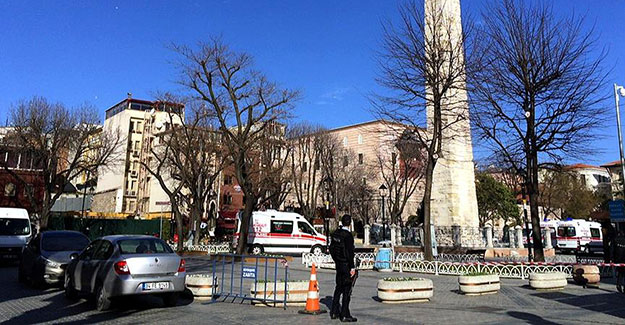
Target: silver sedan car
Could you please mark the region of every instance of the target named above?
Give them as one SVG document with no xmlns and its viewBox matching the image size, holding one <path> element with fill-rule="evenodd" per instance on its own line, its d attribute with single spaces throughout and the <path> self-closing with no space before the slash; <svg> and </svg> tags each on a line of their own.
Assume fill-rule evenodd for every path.
<svg viewBox="0 0 625 325">
<path fill-rule="evenodd" d="M 172 306 L 176 305 L 179 295 L 185 288 L 185 261 L 179 256 L 161 239 L 149 236 L 123 235 L 103 237 L 93 241 L 79 254 L 74 254 L 66 271 L 65 282 L 65 293 L 68 298 L 76 298 L 79 293 L 94 294 L 96 299 L 96 306 L 98 310 L 105 310 L 110 307 L 111 299 L 123 296 L 148 294 L 161 296 L 166 306 Z"/>
</svg>

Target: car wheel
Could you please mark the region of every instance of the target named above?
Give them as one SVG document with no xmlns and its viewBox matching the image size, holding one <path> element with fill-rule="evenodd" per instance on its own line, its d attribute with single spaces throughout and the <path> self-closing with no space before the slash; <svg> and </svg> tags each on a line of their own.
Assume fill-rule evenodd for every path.
<svg viewBox="0 0 625 325">
<path fill-rule="evenodd" d="M 312 254 L 317 255 L 321 255 L 323 253 L 323 249 L 322 246 L 316 245 L 312 247 L 311 252 Z"/>
<path fill-rule="evenodd" d="M 264 250 L 262 246 L 260 245 L 253 245 L 250 251 L 252 255 L 259 255 L 263 254 Z"/>
<path fill-rule="evenodd" d="M 99 311 L 104 311 L 109 309 L 111 305 L 111 301 L 106 292 L 102 284 L 99 284 L 95 292 L 97 294 L 95 295 L 96 301 L 96 309 Z"/>
<path fill-rule="evenodd" d="M 65 278 L 64 289 L 65 297 L 68 299 L 73 300 L 78 298 L 78 293 L 76 289 L 75 289 L 69 276 L 70 275 L 66 275 Z"/>
<path fill-rule="evenodd" d="M 172 307 L 176 306 L 178 301 L 179 295 L 179 293 L 175 292 L 177 293 L 169 293 L 162 296 L 163 301 L 164 305 L 168 307 Z"/>
</svg>

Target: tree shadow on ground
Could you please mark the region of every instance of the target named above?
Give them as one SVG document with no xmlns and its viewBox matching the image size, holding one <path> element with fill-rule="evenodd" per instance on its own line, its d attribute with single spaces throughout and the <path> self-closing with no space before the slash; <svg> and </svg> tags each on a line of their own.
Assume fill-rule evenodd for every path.
<svg viewBox="0 0 625 325">
<path fill-rule="evenodd" d="M 112 308 L 108 311 L 104 312 L 99 312 L 95 311 L 95 305 L 91 299 L 68 300 L 60 290 L 59 292 L 43 300 L 45 302 L 49 302 L 45 306 L 25 312 L 8 320 L 7 323 L 26 324 L 49 322 L 54 322 L 62 319 L 63 323 L 72 323 L 77 324 L 88 323 L 88 324 L 113 320 L 125 317 L 144 310 L 166 308 L 159 297 L 149 296 L 124 297 L 113 300 Z M 178 306 L 191 304 L 194 299 L 184 296 L 179 299 Z M 70 319 L 85 313 L 85 318 L 72 321 Z"/>
<path fill-rule="evenodd" d="M 18 282 L 18 272 L 15 266 L 4 267 L 2 271 L 3 271 L 4 280 L 2 288 L 0 292 L 0 303 L 12 300 L 44 295 L 52 293 L 59 290 L 59 286 L 45 285 L 36 288 L 29 285 Z"/>
<path fill-rule="evenodd" d="M 580 295 L 574 295 L 563 292 L 544 292 L 532 294 L 533 296 L 544 299 L 554 300 L 560 303 L 576 307 L 621 318 L 625 318 L 625 309 L 621 307 L 625 305 L 625 295 L 610 291 L 606 293 L 607 290 L 597 289 L 585 289 L 588 290 L 593 290 L 602 291 L 603 293 Z"/>
<path fill-rule="evenodd" d="M 512 317 L 523 321 L 529 324 L 551 325 L 559 325 L 559 323 L 552 322 L 545 319 L 537 315 L 529 313 L 523 312 L 514 311 L 510 311 L 506 314 Z"/>
</svg>

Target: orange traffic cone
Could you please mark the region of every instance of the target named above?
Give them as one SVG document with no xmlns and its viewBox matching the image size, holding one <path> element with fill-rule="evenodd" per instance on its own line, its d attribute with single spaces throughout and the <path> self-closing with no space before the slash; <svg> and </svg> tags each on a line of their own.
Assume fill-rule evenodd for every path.
<svg viewBox="0 0 625 325">
<path fill-rule="evenodd" d="M 315 264 L 312 265 L 312 266 L 308 291 L 306 305 L 305 309 L 298 312 L 301 314 L 310 314 L 317 315 L 328 311 L 320 309 L 319 300 L 319 296 L 317 278 L 317 274 Z"/>
</svg>

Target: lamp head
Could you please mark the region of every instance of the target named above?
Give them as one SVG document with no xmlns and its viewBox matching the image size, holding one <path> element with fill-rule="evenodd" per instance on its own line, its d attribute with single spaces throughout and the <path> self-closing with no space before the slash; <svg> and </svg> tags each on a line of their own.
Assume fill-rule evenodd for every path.
<svg viewBox="0 0 625 325">
<path fill-rule="evenodd" d="M 616 89 L 618 89 L 618 93 L 621 97 L 625 97 L 625 87 L 621 86 Z"/>
</svg>

